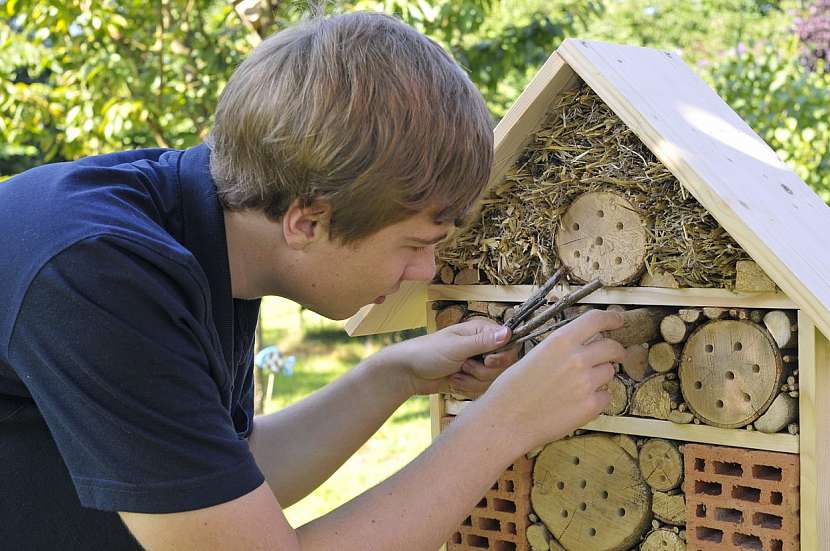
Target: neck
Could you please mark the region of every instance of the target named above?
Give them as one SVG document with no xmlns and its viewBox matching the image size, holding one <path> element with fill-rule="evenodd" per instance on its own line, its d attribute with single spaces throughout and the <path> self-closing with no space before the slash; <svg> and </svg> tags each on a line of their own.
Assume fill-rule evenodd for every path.
<svg viewBox="0 0 830 551">
<path fill-rule="evenodd" d="M 291 298 L 290 272 L 291 261 L 289 251 L 283 239 L 280 224 L 269 219 L 261 212 L 250 210 L 233 212 L 225 210 L 224 215 L 232 293 L 234 298 L 243 299 L 259 298 L 265 295 L 277 295 Z"/>
</svg>

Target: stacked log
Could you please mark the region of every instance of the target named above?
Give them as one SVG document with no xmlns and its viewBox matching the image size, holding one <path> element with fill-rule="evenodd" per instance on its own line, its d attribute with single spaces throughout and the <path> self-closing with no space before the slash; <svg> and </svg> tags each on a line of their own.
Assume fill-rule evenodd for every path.
<svg viewBox="0 0 830 551">
<path fill-rule="evenodd" d="M 769 433 L 781 432 L 798 433 L 798 408 L 797 327 L 794 314 L 789 311 L 707 307 L 700 308 L 628 307 L 613 305 L 611 309 L 621 311 L 626 322 L 623 328 L 602 334 L 626 346 L 626 355 L 608 389 L 612 400 L 603 413 L 607 415 L 627 415 L 673 421 L 678 424 L 695 423 L 724 428 L 743 428 Z M 507 323 L 515 311 L 509 302 L 437 302 L 436 327 L 441 328 L 479 316 L 490 318 L 499 323 Z M 525 344 L 525 353 L 565 322 L 597 307 L 577 304 L 563 310 L 562 317 L 537 331 Z"/>
</svg>

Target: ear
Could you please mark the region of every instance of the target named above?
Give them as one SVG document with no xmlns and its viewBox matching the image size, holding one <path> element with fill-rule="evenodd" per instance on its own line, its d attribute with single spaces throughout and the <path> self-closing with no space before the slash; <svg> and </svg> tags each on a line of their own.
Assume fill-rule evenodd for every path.
<svg viewBox="0 0 830 551">
<path fill-rule="evenodd" d="M 329 237 L 331 218 L 331 206 L 326 200 L 316 199 L 308 206 L 301 206 L 299 200 L 295 199 L 285 212 L 282 218 L 282 227 L 286 242 L 292 249 L 301 250 L 312 243 Z"/>
</svg>

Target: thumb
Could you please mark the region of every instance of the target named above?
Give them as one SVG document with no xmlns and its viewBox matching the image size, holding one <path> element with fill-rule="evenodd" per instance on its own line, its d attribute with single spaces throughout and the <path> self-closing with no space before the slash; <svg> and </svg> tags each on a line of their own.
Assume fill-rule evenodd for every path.
<svg viewBox="0 0 830 551">
<path fill-rule="evenodd" d="M 459 335 L 458 347 L 457 351 L 464 355 L 465 358 L 476 356 L 494 350 L 507 343 L 510 337 L 511 331 L 507 327 L 495 325 L 491 327 L 481 328 L 467 335 Z"/>
</svg>

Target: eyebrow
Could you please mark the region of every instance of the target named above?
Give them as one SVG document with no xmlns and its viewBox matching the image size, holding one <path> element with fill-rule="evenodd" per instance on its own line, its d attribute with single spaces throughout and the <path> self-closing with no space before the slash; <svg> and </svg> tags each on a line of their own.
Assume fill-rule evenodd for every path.
<svg viewBox="0 0 830 551">
<path fill-rule="evenodd" d="M 443 240 L 448 236 L 447 231 L 439 236 L 431 239 L 424 239 L 416 237 L 408 237 L 407 239 L 413 242 L 424 245 L 430 245 L 438 243 Z"/>
</svg>

